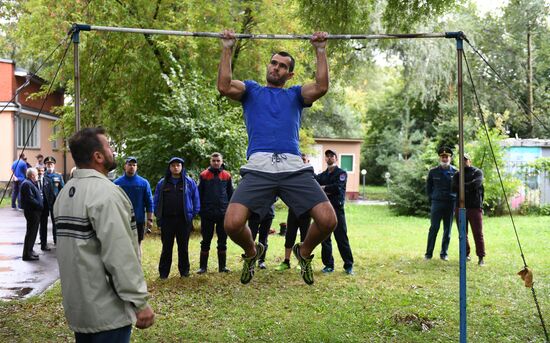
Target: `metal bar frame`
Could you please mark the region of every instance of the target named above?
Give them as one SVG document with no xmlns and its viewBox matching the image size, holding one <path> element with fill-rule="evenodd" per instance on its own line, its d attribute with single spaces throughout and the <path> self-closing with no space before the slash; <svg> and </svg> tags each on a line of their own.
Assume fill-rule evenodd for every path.
<svg viewBox="0 0 550 343">
<path fill-rule="evenodd" d="M 459 170 L 460 174 L 459 181 L 459 238 L 460 252 L 459 256 L 460 274 L 459 278 L 460 328 L 460 343 L 467 343 L 466 280 L 466 233 L 464 199 L 464 150 L 463 117 L 462 66 L 462 58 L 464 33 L 458 32 L 399 34 L 375 34 L 371 35 L 365 34 L 329 34 L 326 38 L 330 40 L 341 39 L 373 40 L 378 39 L 408 39 L 431 38 L 455 38 L 457 48 L 457 87 L 459 134 Z M 76 123 L 76 131 L 80 130 L 80 76 L 79 53 L 79 31 L 99 31 L 148 34 L 212 38 L 221 39 L 221 33 L 207 32 L 195 32 L 149 29 L 100 26 L 74 23 L 72 27 L 72 34 L 74 46 L 75 117 Z M 239 39 L 265 39 L 288 40 L 309 40 L 312 35 L 297 34 L 293 35 L 283 34 L 234 34 Z"/>
</svg>

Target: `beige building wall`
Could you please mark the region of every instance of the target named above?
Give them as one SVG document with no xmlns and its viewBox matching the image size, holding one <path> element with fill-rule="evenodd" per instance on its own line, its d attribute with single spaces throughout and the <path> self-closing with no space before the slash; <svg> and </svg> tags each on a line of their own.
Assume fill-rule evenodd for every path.
<svg viewBox="0 0 550 343">
<path fill-rule="evenodd" d="M 334 150 L 338 156 L 338 164 L 341 168 L 342 157 L 347 156 L 347 158 L 352 155 L 352 169 L 347 171 L 348 175 L 348 179 L 346 187 L 346 194 L 348 199 L 357 199 L 359 195 L 360 181 L 360 156 L 362 139 L 341 139 L 315 138 L 316 144 L 314 147 L 315 152 L 311 159 L 311 163 L 314 167 L 316 174 L 324 171 L 327 167 L 324 155 L 324 152 L 328 149 Z"/>
<path fill-rule="evenodd" d="M 14 161 L 14 140 L 13 117 L 13 112 L 6 111 L 0 113 L 0 175 L 0 181 L 8 181 L 11 175 L 11 166 Z"/>
</svg>

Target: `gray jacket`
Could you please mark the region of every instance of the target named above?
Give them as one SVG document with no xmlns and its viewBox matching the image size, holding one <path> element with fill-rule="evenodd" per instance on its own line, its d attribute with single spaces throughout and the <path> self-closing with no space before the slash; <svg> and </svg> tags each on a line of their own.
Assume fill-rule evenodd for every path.
<svg viewBox="0 0 550 343">
<path fill-rule="evenodd" d="M 114 184 L 102 174 L 92 169 L 76 169 L 72 178 L 60 192 L 54 206 L 54 216 L 57 227 L 57 255 L 65 314 L 70 327 L 75 332 L 92 333 L 110 330 L 134 324 L 136 320 L 135 312 L 143 310 L 148 306 L 147 302 L 148 294 L 140 261 L 135 220 L 131 202 L 123 190 Z"/>
</svg>

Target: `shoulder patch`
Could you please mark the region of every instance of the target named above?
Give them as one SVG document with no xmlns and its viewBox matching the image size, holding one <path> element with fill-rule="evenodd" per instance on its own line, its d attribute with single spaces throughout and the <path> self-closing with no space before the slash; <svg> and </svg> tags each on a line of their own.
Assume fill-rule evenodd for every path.
<svg viewBox="0 0 550 343">
<path fill-rule="evenodd" d="M 347 174 L 345 173 L 341 173 L 339 177 L 340 181 L 345 181 L 347 176 Z"/>
<path fill-rule="evenodd" d="M 74 186 L 70 188 L 69 193 L 69 197 L 73 197 L 75 193 L 76 190 Z"/>
</svg>

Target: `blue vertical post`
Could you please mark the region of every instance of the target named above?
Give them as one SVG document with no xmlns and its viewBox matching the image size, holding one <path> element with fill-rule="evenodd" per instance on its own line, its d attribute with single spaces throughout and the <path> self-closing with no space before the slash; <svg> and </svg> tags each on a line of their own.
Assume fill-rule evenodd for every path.
<svg viewBox="0 0 550 343">
<path fill-rule="evenodd" d="M 460 343 L 467 343 L 467 301 L 466 268 L 466 220 L 465 197 L 464 180 L 465 182 L 464 167 L 464 156 L 463 99 L 462 65 L 463 47 L 463 35 L 461 31 L 456 38 L 457 50 L 457 82 L 458 104 L 459 134 L 459 197 L 458 201 L 459 213 L 458 223 L 459 227 L 459 269 L 460 273 L 459 280 L 459 293 L 460 315 Z"/>
</svg>

